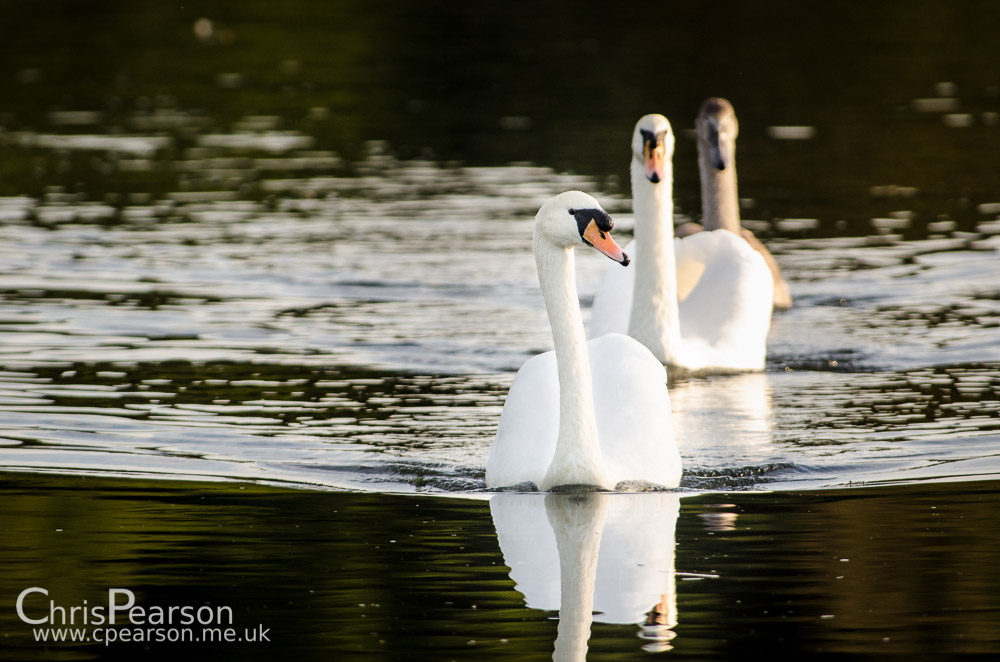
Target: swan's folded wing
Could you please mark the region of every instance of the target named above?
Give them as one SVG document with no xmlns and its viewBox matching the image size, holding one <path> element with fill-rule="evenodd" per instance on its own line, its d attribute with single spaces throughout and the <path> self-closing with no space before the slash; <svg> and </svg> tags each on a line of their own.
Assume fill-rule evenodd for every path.
<svg viewBox="0 0 1000 662">
<path fill-rule="evenodd" d="M 559 422 L 559 390 L 555 354 L 551 351 L 529 358 L 516 374 L 507 396 L 486 470 L 487 486 L 491 488 L 507 487 L 529 482 L 539 486 L 553 457 Z"/>
<path fill-rule="evenodd" d="M 691 247 L 698 241 L 689 241 L 690 236 L 683 238 L 675 238 L 674 243 L 677 280 L 677 294 L 679 303 L 684 301 L 697 284 L 704 272 L 706 266 L 705 257 L 697 247 Z"/>
<path fill-rule="evenodd" d="M 629 337 L 619 334 L 610 334 L 588 342 L 591 365 L 599 440 L 607 474 L 612 482 L 631 481 L 644 481 L 667 487 L 678 486 L 681 474 L 681 462 L 674 439 L 672 416 L 665 369 L 646 347 Z"/>
<path fill-rule="evenodd" d="M 765 245 L 749 229 L 743 228 L 740 235 L 753 249 L 760 253 L 771 272 L 774 286 L 773 308 L 781 310 L 786 310 L 792 307 L 793 302 L 789 287 L 783 276 L 779 265 L 777 261 Z"/>
<path fill-rule="evenodd" d="M 678 243 L 678 253 L 683 252 L 685 261 L 703 265 L 703 272 L 686 298 L 680 303 L 681 333 L 685 343 L 685 356 L 691 359 L 696 346 L 710 349 L 718 358 L 705 357 L 705 366 L 723 365 L 737 369 L 762 369 L 766 352 L 766 338 L 770 325 L 773 296 L 773 278 L 763 258 L 740 237 L 724 229 L 693 234 Z"/>
</svg>

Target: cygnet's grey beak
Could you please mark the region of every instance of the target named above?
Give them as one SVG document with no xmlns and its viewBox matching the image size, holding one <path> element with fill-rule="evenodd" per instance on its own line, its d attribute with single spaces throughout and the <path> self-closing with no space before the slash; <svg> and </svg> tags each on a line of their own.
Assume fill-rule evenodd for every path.
<svg viewBox="0 0 1000 662">
<path fill-rule="evenodd" d="M 709 131 L 710 157 L 712 165 L 718 170 L 724 170 L 728 167 L 729 161 L 730 145 L 731 141 L 728 135 L 724 132 L 719 132 L 717 128 L 713 127 Z"/>
</svg>

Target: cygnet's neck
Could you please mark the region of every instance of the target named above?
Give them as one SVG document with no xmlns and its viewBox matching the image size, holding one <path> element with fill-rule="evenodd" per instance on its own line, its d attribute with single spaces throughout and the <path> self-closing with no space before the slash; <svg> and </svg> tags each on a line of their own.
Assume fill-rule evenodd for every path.
<svg viewBox="0 0 1000 662">
<path fill-rule="evenodd" d="M 635 273 L 633 301 L 629 323 L 629 335 L 645 345 L 662 364 L 674 366 L 679 365 L 681 336 L 677 297 L 676 267 L 674 249 L 672 182 L 672 166 L 669 159 L 665 159 L 663 180 L 655 184 L 648 180 L 642 164 L 633 158 L 631 169 L 634 217 L 635 221 L 634 263 Z"/>
<path fill-rule="evenodd" d="M 702 202 L 703 225 L 705 230 L 726 229 L 738 234 L 741 230 L 735 159 L 735 150 L 730 152 L 726 168 L 719 170 L 711 162 L 708 152 L 699 141 L 698 148 L 698 156 L 700 175 Z"/>
<path fill-rule="evenodd" d="M 557 364 L 559 388 L 559 427 L 554 457 L 539 488 L 546 491 L 562 485 L 587 485 L 611 488 L 603 472 L 603 462 L 598 439 L 591 372 L 585 333 L 575 280 L 575 261 L 572 249 L 555 245 L 536 231 L 533 241 L 535 258 L 541 287 L 552 332 Z"/>
</svg>

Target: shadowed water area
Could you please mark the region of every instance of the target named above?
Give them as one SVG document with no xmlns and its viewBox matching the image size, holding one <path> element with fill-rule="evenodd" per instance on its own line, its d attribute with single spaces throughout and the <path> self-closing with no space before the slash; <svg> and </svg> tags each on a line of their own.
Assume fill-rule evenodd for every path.
<svg viewBox="0 0 1000 662">
<path fill-rule="evenodd" d="M 270 625 L 277 645 L 319 656 L 380 653 L 384 659 L 563 658 L 611 659 L 658 655 L 718 659 L 778 642 L 802 654 L 998 653 L 995 496 L 1000 464 L 1000 61 L 995 45 L 1000 11 L 970 2 L 912 4 L 907 11 L 852 2 L 830 7 L 728 5 L 719 13 L 693 2 L 666 7 L 364 5 L 349 3 L 212 3 L 194 8 L 151 2 L 7 6 L 0 57 L 0 450 L 5 603 L 31 585 L 94 603 L 113 586 L 129 587 L 148 604 L 232 604 L 240 622 Z M 740 120 L 737 157 L 743 222 L 765 241 L 784 269 L 796 306 L 774 315 L 764 374 L 676 378 L 669 386 L 684 474 L 678 494 L 593 496 L 493 495 L 485 490 L 484 469 L 507 390 L 520 363 L 552 345 L 530 249 L 534 212 L 550 196 L 573 187 L 591 192 L 616 219 L 615 234 L 626 240 L 633 226 L 627 173 L 631 130 L 639 115 L 660 111 L 674 123 L 676 222 L 701 217 L 692 120 L 703 98 L 729 97 Z M 45 650 L 10 608 L 0 614 L 18 658 L 132 656 L 136 648 L 64 644 Z M 579 251 L 578 279 L 585 319 L 607 258 Z M 218 645 L 224 654 L 271 659 L 273 647 Z M 179 649 L 159 643 L 149 653 L 167 658 Z"/>
</svg>

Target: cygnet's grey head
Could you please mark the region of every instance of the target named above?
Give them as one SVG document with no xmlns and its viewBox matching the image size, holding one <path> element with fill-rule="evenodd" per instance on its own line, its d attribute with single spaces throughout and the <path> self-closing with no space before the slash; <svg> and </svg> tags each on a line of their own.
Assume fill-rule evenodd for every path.
<svg viewBox="0 0 1000 662">
<path fill-rule="evenodd" d="M 735 143 L 738 133 L 738 122 L 733 108 L 730 102 L 723 98 L 713 97 L 706 100 L 703 104 L 696 120 L 699 153 L 717 170 L 724 170 L 732 165 L 735 157 Z"/>
<path fill-rule="evenodd" d="M 632 152 L 635 166 L 641 167 L 647 179 L 655 185 L 665 180 L 665 166 L 673 156 L 675 139 L 669 121 L 663 116 L 659 114 L 650 114 L 642 117 L 636 124 L 632 140 Z"/>
</svg>

